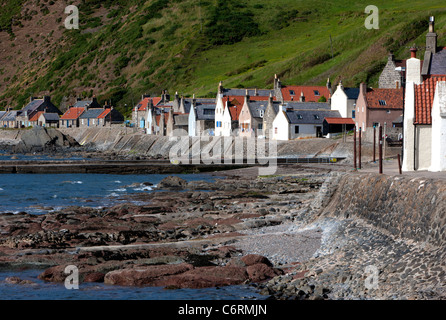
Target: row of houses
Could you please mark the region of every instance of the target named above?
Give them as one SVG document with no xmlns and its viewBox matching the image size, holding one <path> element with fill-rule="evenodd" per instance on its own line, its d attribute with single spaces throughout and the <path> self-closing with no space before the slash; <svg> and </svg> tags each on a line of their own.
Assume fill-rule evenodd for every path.
<svg viewBox="0 0 446 320">
<path fill-rule="evenodd" d="M 357 88 L 345 88 L 341 82 L 333 89 L 329 78 L 325 86 L 284 86 L 276 75 L 273 89 L 227 89 L 219 82 L 216 99 L 184 98 L 176 93 L 172 101 L 165 90 L 160 97 L 143 96 L 132 112 L 132 121 L 136 127 L 145 129 L 148 134 L 171 136 L 181 134 L 192 136 L 224 136 L 265 137 L 278 140 L 287 140 L 308 137 L 328 137 L 346 131 L 352 130 L 355 126 L 365 132 L 374 127 L 386 124 L 393 127 L 400 127 L 403 110 L 403 101 L 402 88 L 369 88 L 363 83 Z"/>
<path fill-rule="evenodd" d="M 38 126 L 60 128 L 85 127 L 94 127 L 107 126 L 115 124 L 121 124 L 125 121 L 123 115 L 117 110 L 111 106 L 107 105 L 102 106 L 98 103 L 96 98 L 89 100 L 83 100 L 78 98 L 75 104 L 69 107 L 67 111 L 63 113 L 52 103 L 49 95 L 42 98 L 31 97 L 29 102 L 25 107 L 20 110 L 12 110 L 8 107 L 6 111 L 0 111 L 0 126 L 4 128 L 20 128 Z"/>
</svg>

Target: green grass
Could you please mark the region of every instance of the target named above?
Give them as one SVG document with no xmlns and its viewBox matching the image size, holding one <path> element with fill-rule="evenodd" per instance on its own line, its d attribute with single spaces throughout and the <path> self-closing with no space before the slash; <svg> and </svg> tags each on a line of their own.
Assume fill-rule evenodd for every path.
<svg viewBox="0 0 446 320">
<path fill-rule="evenodd" d="M 345 86 L 355 86 L 364 81 L 371 86 L 377 86 L 378 78 L 387 59 L 388 50 L 393 50 L 398 60 L 409 57 L 408 47 L 413 43 L 424 47 L 428 17 L 433 14 L 436 18 L 436 27 L 440 46 L 446 44 L 446 16 L 443 2 L 438 0 L 426 2 L 417 0 L 375 1 L 380 13 L 379 30 L 367 30 L 364 25 L 366 5 L 350 0 L 331 1 L 275 0 L 230 0 L 193 0 L 105 1 L 87 0 L 80 6 L 81 30 L 67 30 L 56 50 L 42 63 L 20 70 L 17 77 L 10 78 L 0 94 L 0 107 L 10 103 L 17 108 L 22 107 L 31 93 L 37 95 L 47 90 L 54 98 L 56 104 L 75 91 L 92 92 L 101 100 L 110 100 L 128 116 L 142 93 L 157 95 L 164 89 L 190 96 L 194 93 L 197 97 L 214 96 L 219 80 L 226 87 L 249 87 L 272 88 L 274 74 L 278 74 L 284 84 L 324 85 L 329 76 L 335 86 L 341 78 Z M 0 28 L 7 33 L 13 17 L 20 22 L 20 9 L 23 3 L 32 1 L 0 1 L 5 10 L 0 10 Z M 102 21 L 94 14 L 101 8 L 108 9 Z M 94 33 L 82 33 L 82 29 L 97 28 Z M 43 6 L 45 1 L 31 0 Z"/>
</svg>

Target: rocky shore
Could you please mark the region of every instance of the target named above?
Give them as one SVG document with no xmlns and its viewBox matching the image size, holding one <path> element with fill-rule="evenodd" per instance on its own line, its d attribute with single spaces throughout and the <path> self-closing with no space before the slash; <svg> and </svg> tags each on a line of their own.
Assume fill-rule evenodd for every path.
<svg viewBox="0 0 446 320">
<path fill-rule="evenodd" d="M 252 176 L 250 169 L 240 169 L 225 173 L 226 178 L 213 183 L 200 181 L 188 182 L 176 177 L 168 177 L 157 186 L 156 193 L 128 195 L 129 203 L 103 209 L 80 207 L 72 207 L 42 215 L 18 214 L 3 214 L 0 218 L 0 269 L 42 268 L 39 279 L 62 283 L 67 276 L 64 269 L 71 264 L 78 268 L 81 282 L 102 282 L 113 285 L 138 286 L 159 286 L 167 288 L 200 288 L 250 283 L 266 296 L 275 299 L 444 299 L 446 295 L 446 262 L 444 215 L 444 182 L 423 180 L 422 184 L 409 179 L 288 166 L 273 176 Z M 411 192 L 417 193 L 418 203 L 425 203 L 430 213 L 425 213 L 411 201 Z M 20 279 L 7 280 L 20 285 Z M 142 204 L 130 204 L 135 200 Z"/>
</svg>

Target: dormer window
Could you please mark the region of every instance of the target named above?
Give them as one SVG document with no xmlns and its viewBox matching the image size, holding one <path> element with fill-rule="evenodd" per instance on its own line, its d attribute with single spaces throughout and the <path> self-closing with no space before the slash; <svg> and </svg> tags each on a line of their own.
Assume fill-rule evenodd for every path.
<svg viewBox="0 0 446 320">
<path fill-rule="evenodd" d="M 379 100 L 379 105 L 384 106 L 386 105 L 386 101 L 384 100 Z"/>
<path fill-rule="evenodd" d="M 264 116 L 264 110 L 259 110 L 259 114 L 262 119 Z"/>
<path fill-rule="evenodd" d="M 314 90 L 314 95 L 316 96 L 320 96 L 320 94 L 318 90 Z"/>
<path fill-rule="evenodd" d="M 289 90 L 290 95 L 295 95 L 295 91 L 293 90 Z"/>
<path fill-rule="evenodd" d="M 319 120 L 320 119 L 319 115 L 314 115 L 314 118 L 315 120 Z"/>
<path fill-rule="evenodd" d="M 303 116 L 300 114 L 298 114 L 297 117 L 297 119 L 301 119 L 299 120 L 303 119 Z"/>
</svg>

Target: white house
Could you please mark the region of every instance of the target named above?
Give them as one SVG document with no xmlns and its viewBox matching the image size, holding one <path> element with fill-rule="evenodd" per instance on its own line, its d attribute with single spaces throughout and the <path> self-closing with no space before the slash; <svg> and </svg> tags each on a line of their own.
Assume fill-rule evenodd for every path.
<svg viewBox="0 0 446 320">
<path fill-rule="evenodd" d="M 342 118 L 351 118 L 355 119 L 355 112 L 356 104 L 359 94 L 359 88 L 345 88 L 342 84 L 342 82 L 340 82 L 337 87 L 336 91 L 333 94 L 331 98 L 331 110 L 338 111 Z"/>
<path fill-rule="evenodd" d="M 323 122 L 326 117 L 335 118 L 340 118 L 340 114 L 338 111 L 324 110 L 297 110 L 289 108 L 287 110 L 283 105 L 279 105 L 279 110 L 273 122 L 272 133 L 272 139 L 277 140 L 290 140 L 305 137 L 322 137 L 323 127 Z"/>
</svg>

